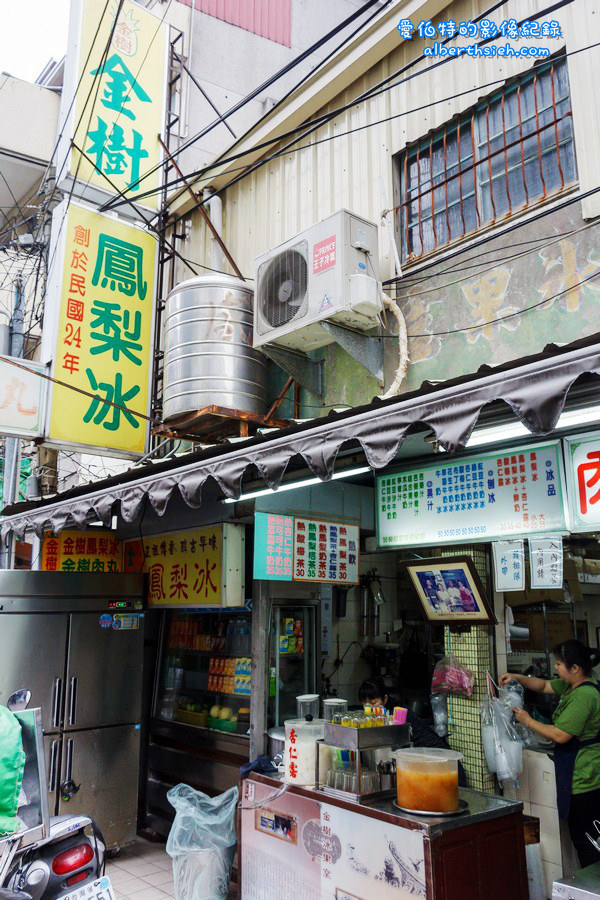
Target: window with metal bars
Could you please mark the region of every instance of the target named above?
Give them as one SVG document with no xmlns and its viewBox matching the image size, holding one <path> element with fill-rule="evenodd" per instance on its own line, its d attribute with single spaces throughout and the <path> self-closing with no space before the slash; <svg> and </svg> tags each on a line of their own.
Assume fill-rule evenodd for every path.
<svg viewBox="0 0 600 900">
<path fill-rule="evenodd" d="M 517 212 L 521 212 L 572 185 L 577 177 L 567 65 L 564 56 L 543 64 L 508 84 L 472 109 L 399 154 L 401 202 L 398 208 L 403 260 L 417 259 L 484 226 L 495 224 Z"/>
</svg>

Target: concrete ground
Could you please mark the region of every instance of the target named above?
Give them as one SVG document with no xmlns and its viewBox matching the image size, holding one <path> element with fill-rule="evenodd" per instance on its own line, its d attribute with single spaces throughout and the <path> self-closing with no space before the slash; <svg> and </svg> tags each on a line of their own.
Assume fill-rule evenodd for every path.
<svg viewBox="0 0 600 900">
<path fill-rule="evenodd" d="M 172 861 L 165 851 L 165 845 L 154 843 L 138 838 L 134 844 L 122 850 L 117 858 L 107 861 L 106 873 L 110 878 L 118 900 L 173 900 L 175 894 L 173 878 Z M 237 897 L 237 889 L 232 886 L 229 893 L 230 900 Z"/>
</svg>

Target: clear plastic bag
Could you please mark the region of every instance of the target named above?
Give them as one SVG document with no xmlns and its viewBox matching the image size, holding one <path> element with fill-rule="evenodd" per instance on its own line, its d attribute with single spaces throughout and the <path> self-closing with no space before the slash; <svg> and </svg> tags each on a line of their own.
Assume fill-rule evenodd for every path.
<svg viewBox="0 0 600 900">
<path fill-rule="evenodd" d="M 228 893 L 230 873 L 236 846 L 235 816 L 238 797 L 238 787 L 233 787 L 222 794 L 212 798 L 184 784 L 179 784 L 168 791 L 167 798 L 177 812 L 168 837 L 166 848 L 168 854 L 172 857 L 176 900 L 224 900 Z"/>
<path fill-rule="evenodd" d="M 518 681 L 509 681 L 503 686 L 499 688 L 499 698 L 502 703 L 512 709 L 515 707 L 523 707 L 524 703 L 524 687 Z"/>
<path fill-rule="evenodd" d="M 432 712 L 434 723 L 434 729 L 437 735 L 441 737 L 446 737 L 448 733 L 448 701 L 447 694 L 443 693 L 433 693 L 430 697 Z"/>
<path fill-rule="evenodd" d="M 518 777 L 522 770 L 522 759 L 523 745 L 513 722 L 512 707 L 497 698 L 487 698 L 482 705 L 482 742 L 487 765 L 490 772 L 495 773 L 501 783 L 508 781 L 518 782 Z"/>
<path fill-rule="evenodd" d="M 432 692 L 452 692 L 465 694 L 467 696 L 471 696 L 473 689 L 474 681 L 474 677 L 472 672 L 461 664 L 453 654 L 449 653 L 440 660 L 434 667 L 432 679 Z"/>
</svg>

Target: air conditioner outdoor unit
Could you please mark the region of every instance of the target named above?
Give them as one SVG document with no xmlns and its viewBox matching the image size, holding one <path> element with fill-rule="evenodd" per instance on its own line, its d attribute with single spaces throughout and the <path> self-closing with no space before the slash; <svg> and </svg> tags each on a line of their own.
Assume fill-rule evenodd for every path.
<svg viewBox="0 0 600 900">
<path fill-rule="evenodd" d="M 254 335 L 254 348 L 270 343 L 302 351 L 313 350 L 331 343 L 334 339 L 319 323 L 328 320 L 356 330 L 365 331 L 373 328 L 382 309 L 378 271 L 378 230 L 376 225 L 345 210 L 341 210 L 260 256 L 255 261 Z"/>
</svg>

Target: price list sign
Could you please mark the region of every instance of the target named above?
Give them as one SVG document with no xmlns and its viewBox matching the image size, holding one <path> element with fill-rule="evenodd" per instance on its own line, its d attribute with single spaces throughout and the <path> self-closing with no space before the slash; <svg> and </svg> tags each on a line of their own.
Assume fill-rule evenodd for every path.
<svg viewBox="0 0 600 900">
<path fill-rule="evenodd" d="M 357 584 L 359 580 L 359 527 L 348 523 L 324 521 L 271 513 L 256 512 L 255 517 L 254 550 L 254 578 L 258 580 L 297 581 L 344 584 Z"/>
<path fill-rule="evenodd" d="M 376 493 L 378 542 L 381 546 L 418 546 L 454 543 L 458 540 L 485 541 L 533 533 L 559 532 L 567 530 L 559 441 L 472 457 L 453 462 L 443 460 L 436 465 L 378 476 Z"/>
<path fill-rule="evenodd" d="M 358 583 L 359 527 L 353 525 L 300 518 L 296 518 L 294 533 L 294 580 L 351 584 Z"/>
<path fill-rule="evenodd" d="M 293 566 L 293 545 L 294 521 L 293 516 L 258 512 L 255 516 L 254 561 L 254 577 L 263 580 L 291 581 Z"/>
</svg>

